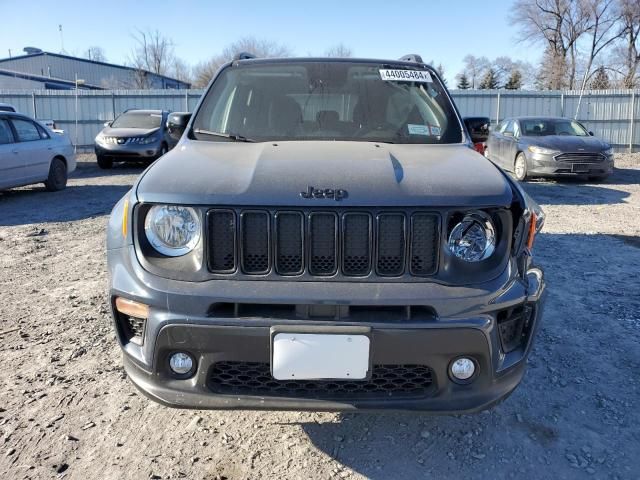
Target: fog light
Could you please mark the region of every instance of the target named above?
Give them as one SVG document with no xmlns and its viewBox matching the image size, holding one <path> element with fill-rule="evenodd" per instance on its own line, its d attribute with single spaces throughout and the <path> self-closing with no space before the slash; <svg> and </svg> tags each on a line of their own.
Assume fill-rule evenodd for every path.
<svg viewBox="0 0 640 480">
<path fill-rule="evenodd" d="M 191 356 L 187 354 L 182 352 L 178 352 L 171 355 L 170 360 L 170 367 L 173 372 L 178 375 L 183 375 L 187 374 L 192 371 L 193 365 L 193 361 Z"/>
<path fill-rule="evenodd" d="M 474 375 L 475 371 L 475 364 L 472 360 L 468 358 L 463 357 L 454 361 L 451 365 L 451 374 L 455 379 L 465 381 L 470 379 Z"/>
</svg>

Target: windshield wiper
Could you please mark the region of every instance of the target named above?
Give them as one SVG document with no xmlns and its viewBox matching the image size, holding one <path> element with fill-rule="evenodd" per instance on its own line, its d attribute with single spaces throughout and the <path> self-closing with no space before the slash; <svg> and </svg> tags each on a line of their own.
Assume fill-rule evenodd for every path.
<svg viewBox="0 0 640 480">
<path fill-rule="evenodd" d="M 195 129 L 192 131 L 196 134 L 201 134 L 211 136 L 226 138 L 235 141 L 252 143 L 256 141 L 237 134 L 229 134 L 220 132 L 216 132 L 200 129 Z"/>
</svg>

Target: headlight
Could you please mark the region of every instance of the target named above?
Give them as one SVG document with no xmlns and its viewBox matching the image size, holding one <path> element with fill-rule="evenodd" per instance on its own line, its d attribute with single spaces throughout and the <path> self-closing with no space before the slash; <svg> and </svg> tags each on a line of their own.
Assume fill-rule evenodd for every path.
<svg viewBox="0 0 640 480">
<path fill-rule="evenodd" d="M 547 155 L 551 155 L 559 153 L 561 153 L 556 150 L 532 145 L 528 147 L 528 150 L 532 152 L 533 153 Z"/>
<path fill-rule="evenodd" d="M 142 137 L 140 141 L 141 144 L 149 144 L 154 143 L 160 138 L 156 135 L 152 135 L 154 136 L 146 137 Z"/>
<path fill-rule="evenodd" d="M 466 215 L 451 231 L 448 241 L 448 248 L 456 257 L 469 262 L 477 262 L 486 259 L 494 252 L 495 248 L 496 237 L 495 228 L 489 216 L 481 212 L 474 212 Z"/>
<path fill-rule="evenodd" d="M 613 149 L 614 148 L 610 147 L 603 152 L 606 156 L 610 156 L 614 154 Z"/>
<path fill-rule="evenodd" d="M 145 233 L 153 248 L 164 255 L 175 257 L 184 255 L 193 250 L 198 243 L 201 233 L 201 223 L 198 215 L 194 208 L 168 205 L 159 205 L 151 208 L 147 214 L 145 221 Z"/>
</svg>

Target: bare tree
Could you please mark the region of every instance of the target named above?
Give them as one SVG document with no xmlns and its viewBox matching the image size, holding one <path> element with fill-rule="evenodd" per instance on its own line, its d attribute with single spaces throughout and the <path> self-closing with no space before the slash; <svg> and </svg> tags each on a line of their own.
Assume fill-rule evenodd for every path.
<svg viewBox="0 0 640 480">
<path fill-rule="evenodd" d="M 232 60 L 238 53 L 247 52 L 262 58 L 287 57 L 291 56 L 292 52 L 290 48 L 286 46 L 272 41 L 250 37 L 244 37 L 230 44 L 219 54 L 206 61 L 199 64 L 194 67 L 194 86 L 198 87 L 202 87 L 206 86 L 217 71 L 222 65 Z"/>
<path fill-rule="evenodd" d="M 138 31 L 134 36 L 136 44 L 131 54 L 131 62 L 133 66 L 137 70 L 136 77 L 136 83 L 139 88 L 150 88 L 150 84 L 147 72 L 150 72 L 161 75 L 167 75 L 170 67 L 173 63 L 175 58 L 173 41 L 165 37 L 157 30 L 153 31 Z"/>
<path fill-rule="evenodd" d="M 168 73 L 171 77 L 183 82 L 192 83 L 193 81 L 191 69 L 181 58 L 175 57 L 172 64 L 169 69 Z"/>
<path fill-rule="evenodd" d="M 84 58 L 95 61 L 102 62 L 106 62 L 107 60 L 104 51 L 101 47 L 97 46 L 90 46 L 83 54 Z"/>
<path fill-rule="evenodd" d="M 465 65 L 464 71 L 471 81 L 471 88 L 478 88 L 479 80 L 490 66 L 489 60 L 485 57 L 476 57 L 470 54 L 464 57 L 463 61 Z"/>
<path fill-rule="evenodd" d="M 352 57 L 353 55 L 352 49 L 348 47 L 342 43 L 340 43 L 328 48 L 325 52 L 325 56 L 329 57 L 344 58 Z"/>
<path fill-rule="evenodd" d="M 637 0 L 620 0 L 620 8 L 622 32 L 624 42 L 619 49 L 618 56 L 623 58 L 621 71 L 622 75 L 622 86 L 625 88 L 635 88 L 637 85 L 637 72 L 640 65 L 639 38 L 640 40 L 640 2 Z"/>
<path fill-rule="evenodd" d="M 581 6 L 585 11 L 588 16 L 588 23 L 589 43 L 581 88 L 584 89 L 588 80 L 592 74 L 591 69 L 595 59 L 600 55 L 603 50 L 611 45 L 619 39 L 624 33 L 624 28 L 621 28 L 620 21 L 623 16 L 621 9 L 617 8 L 616 0 L 582 0 Z M 603 66 L 600 70 L 601 76 L 607 74 Z M 607 76 L 607 85 L 609 81 Z"/>
<path fill-rule="evenodd" d="M 545 61 L 554 67 L 546 70 L 550 77 L 544 80 L 552 89 L 558 89 L 568 85 L 571 89 L 575 84 L 576 72 L 578 57 L 578 42 L 589 29 L 589 15 L 587 9 L 581 7 L 583 0 L 516 0 L 511 20 L 522 27 L 521 40 L 545 44 Z"/>
</svg>

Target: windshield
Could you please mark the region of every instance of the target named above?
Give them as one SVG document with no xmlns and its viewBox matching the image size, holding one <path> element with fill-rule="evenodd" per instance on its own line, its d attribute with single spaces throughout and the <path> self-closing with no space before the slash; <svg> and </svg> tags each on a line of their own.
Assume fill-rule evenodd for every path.
<svg viewBox="0 0 640 480">
<path fill-rule="evenodd" d="M 158 113 L 138 112 L 127 112 L 116 118 L 111 125 L 112 128 L 130 128 L 151 129 L 161 127 L 162 114 Z"/>
<path fill-rule="evenodd" d="M 522 135 L 527 136 L 546 136 L 553 135 L 576 136 L 589 136 L 588 132 L 578 122 L 564 119 L 526 119 L 524 120 L 520 120 Z"/>
<path fill-rule="evenodd" d="M 246 141 L 301 140 L 336 140 L 431 144 L 458 143 L 462 141 L 461 127 L 454 110 L 444 90 L 428 69 L 419 65 L 393 68 L 388 65 L 369 63 L 292 61 L 227 67 L 216 80 L 206 95 L 193 123 L 193 137 L 199 140 L 226 141 L 242 139 Z"/>
</svg>

